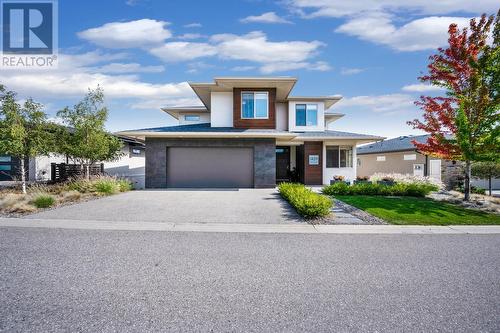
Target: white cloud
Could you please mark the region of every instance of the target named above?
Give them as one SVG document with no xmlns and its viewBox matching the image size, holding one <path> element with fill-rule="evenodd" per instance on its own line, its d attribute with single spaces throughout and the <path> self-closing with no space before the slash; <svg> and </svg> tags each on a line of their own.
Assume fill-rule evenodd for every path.
<svg viewBox="0 0 500 333">
<path fill-rule="evenodd" d="M 211 64 L 206 63 L 202 61 L 196 61 L 198 62 L 193 62 L 188 64 L 188 68 L 187 72 L 190 73 L 197 73 L 201 70 L 207 69 L 210 68 L 214 68 L 215 66 Z"/>
<path fill-rule="evenodd" d="M 145 100 L 140 100 L 136 102 L 129 104 L 129 107 L 133 109 L 155 109 L 157 110 L 163 107 L 172 106 L 190 106 L 203 105 L 198 97 L 193 97 L 191 98 L 164 98 Z"/>
<path fill-rule="evenodd" d="M 435 86 L 427 84 L 420 83 L 418 84 L 405 85 L 402 89 L 403 91 L 410 92 L 426 92 L 437 91 L 441 91 L 444 89 L 441 87 Z"/>
<path fill-rule="evenodd" d="M 236 66 L 230 69 L 233 71 L 239 71 L 239 72 L 255 70 L 256 67 L 254 66 Z"/>
<path fill-rule="evenodd" d="M 165 71 L 165 67 L 161 65 L 157 66 L 143 66 L 137 63 L 112 63 L 101 66 L 95 70 L 104 73 L 113 73 L 117 74 L 122 73 L 157 73 Z"/>
<path fill-rule="evenodd" d="M 239 20 L 241 21 L 239 22 L 246 23 L 274 23 L 287 24 L 291 24 L 292 22 L 280 17 L 274 12 L 267 12 L 257 16 L 249 16 Z"/>
<path fill-rule="evenodd" d="M 354 1 L 334 0 L 289 0 L 288 3 L 292 10 L 301 13 L 306 17 L 342 17 L 360 14 L 370 12 L 394 12 L 407 11 L 423 15 L 428 15 L 447 14 L 460 12 L 464 12 L 478 14 L 484 12 L 495 13 L 498 9 L 498 0 L 440 0 L 436 1 L 424 0 L 403 1 L 399 0 L 358 0 Z"/>
<path fill-rule="evenodd" d="M 273 42 L 269 41 L 264 33 L 259 31 L 254 31 L 245 35 L 223 34 L 215 35 L 211 37 L 211 41 L 215 43 L 220 57 L 227 59 L 240 60 L 244 60 L 263 63 L 280 62 L 302 62 L 316 55 L 319 48 L 325 44 L 319 41 L 304 42 L 306 41 L 293 41 Z"/>
<path fill-rule="evenodd" d="M 148 51 L 165 62 L 171 62 L 184 61 L 191 60 L 204 57 L 213 56 L 217 54 L 217 49 L 213 46 L 206 43 L 178 42 L 170 42 L 158 47 L 153 48 Z"/>
<path fill-rule="evenodd" d="M 202 24 L 200 23 L 195 22 L 193 23 L 185 24 L 184 27 L 187 28 L 198 28 L 202 27 Z"/>
<path fill-rule="evenodd" d="M 462 27 L 467 25 L 470 19 L 461 17 L 428 17 L 415 20 L 405 24 L 400 27 L 396 27 L 392 22 L 392 18 L 386 14 L 377 13 L 373 15 L 354 18 L 337 28 L 335 31 L 357 37 L 363 40 L 369 41 L 374 43 L 386 45 L 399 51 L 415 51 L 431 49 L 435 49 L 446 44 L 448 27 L 451 23 L 455 23 Z"/>
<path fill-rule="evenodd" d="M 78 33 L 79 37 L 100 46 L 110 48 L 125 48 L 142 47 L 154 45 L 161 43 L 166 39 L 172 36 L 171 32 L 164 27 L 170 23 L 149 19 L 135 20 L 137 21 L 107 23 L 102 26 L 85 30 Z"/>
<path fill-rule="evenodd" d="M 407 94 L 399 94 L 394 94 L 357 96 L 343 99 L 335 106 L 338 110 L 350 108 L 360 109 L 364 109 L 376 112 L 384 113 L 391 112 L 406 111 L 404 110 L 414 109 L 414 97 Z"/>
<path fill-rule="evenodd" d="M 199 39 L 207 36 L 197 33 L 186 33 L 175 37 L 178 39 L 188 40 L 195 39 Z"/>
<path fill-rule="evenodd" d="M 319 41 L 289 41 L 275 42 L 269 41 L 265 33 L 256 31 L 243 35 L 226 34 L 219 34 L 211 36 L 207 43 L 183 42 L 171 42 L 149 49 L 149 52 L 162 60 L 166 62 L 175 62 L 195 60 L 200 58 L 217 56 L 223 59 L 247 61 L 261 64 L 261 72 L 268 73 L 290 69 L 298 69 L 303 68 L 313 70 L 327 71 L 331 67 L 325 62 L 320 61 L 311 63 L 310 59 L 316 56 L 320 47 L 325 45 Z M 190 72 L 196 71 L 190 68 Z"/>
<path fill-rule="evenodd" d="M 325 62 L 320 61 L 315 63 L 303 62 L 274 62 L 263 65 L 259 70 L 264 74 L 268 74 L 276 72 L 283 72 L 292 70 L 303 69 L 319 71 L 326 71 L 331 70 L 331 67 Z"/>
<path fill-rule="evenodd" d="M 353 75 L 358 74 L 364 71 L 365 71 L 365 69 L 359 68 L 344 68 L 346 67 L 340 69 L 342 70 L 340 71 L 341 75 Z"/>
<path fill-rule="evenodd" d="M 131 99 L 135 105 L 142 105 L 156 101 L 170 100 L 174 102 L 178 100 L 190 99 L 195 100 L 196 96 L 187 82 L 165 83 L 151 83 L 142 81 L 137 75 L 114 75 L 100 71 L 100 67 L 87 67 L 116 58 L 112 55 L 95 52 L 74 55 L 59 54 L 59 68 L 48 70 L 42 73 L 38 71 L 30 71 L 2 70 L 2 83 L 10 89 L 18 92 L 21 98 L 29 96 L 42 101 L 60 100 L 66 98 L 79 99 L 86 93 L 88 88 L 94 88 L 98 85 L 103 88 L 107 99 Z M 132 67 L 137 68 L 134 64 Z M 143 67 L 139 65 L 139 69 Z"/>
<path fill-rule="evenodd" d="M 469 19 L 482 13 L 495 13 L 498 8 L 498 0 L 440 0 L 436 1 L 422 0 L 405 1 L 397 0 L 359 0 L 353 1 L 331 0 L 288 0 L 289 9 L 305 18 L 326 17 L 345 18 L 346 22 L 334 31 L 357 37 L 367 41 L 388 46 L 399 51 L 417 51 L 437 48 L 446 44 L 448 27 L 450 23 L 456 23 L 460 26 L 468 25 Z M 429 16 L 403 23 L 399 23 L 405 17 L 410 15 Z M 444 16 L 458 13 L 462 14 L 462 17 Z"/>
</svg>

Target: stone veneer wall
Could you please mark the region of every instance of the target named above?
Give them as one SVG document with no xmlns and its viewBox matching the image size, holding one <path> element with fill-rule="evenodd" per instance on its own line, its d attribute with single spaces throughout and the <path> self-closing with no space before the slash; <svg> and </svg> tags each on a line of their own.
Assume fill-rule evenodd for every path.
<svg viewBox="0 0 500 333">
<path fill-rule="evenodd" d="M 259 188 L 276 187 L 276 146 L 275 139 L 198 139 L 192 138 L 180 139 L 158 138 L 146 138 L 146 155 L 145 178 L 146 188 L 167 188 L 167 147 L 250 147 L 254 148 L 254 187 Z"/>
</svg>

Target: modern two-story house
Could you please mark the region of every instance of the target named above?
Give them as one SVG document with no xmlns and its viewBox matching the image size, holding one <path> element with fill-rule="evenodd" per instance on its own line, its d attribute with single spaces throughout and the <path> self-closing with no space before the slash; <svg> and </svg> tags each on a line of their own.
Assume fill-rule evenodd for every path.
<svg viewBox="0 0 500 333">
<path fill-rule="evenodd" d="M 124 131 L 117 134 L 144 139 L 146 143 L 146 159 L 145 178 L 146 188 L 216 188 L 220 187 L 259 188 L 276 186 L 277 182 L 294 180 L 310 185 L 329 184 L 333 176 L 343 176 L 350 181 L 356 179 L 356 145 L 383 139 L 379 136 L 342 132 L 329 129 L 335 121 L 345 115 L 329 110 L 332 106 L 340 100 L 341 96 L 325 96 L 303 97 L 290 95 L 297 79 L 289 77 L 259 78 L 216 77 L 212 83 L 189 83 L 204 106 L 184 107 L 167 107 L 162 110 L 179 121 L 180 125 Z"/>
</svg>

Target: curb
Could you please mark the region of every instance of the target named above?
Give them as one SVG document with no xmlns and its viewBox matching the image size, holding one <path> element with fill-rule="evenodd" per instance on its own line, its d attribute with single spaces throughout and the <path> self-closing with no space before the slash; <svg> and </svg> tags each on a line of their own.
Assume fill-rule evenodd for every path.
<svg viewBox="0 0 500 333">
<path fill-rule="evenodd" d="M 7 218 L 0 218 L 0 227 L 42 228 L 65 229 L 94 230 L 152 231 L 189 232 L 213 232 L 236 233 L 289 233 L 312 234 L 500 234 L 500 226 L 468 226 L 464 225 L 454 226 L 409 226 L 387 225 L 315 225 L 303 224 L 299 225 L 271 224 L 236 224 L 214 223 L 169 223 L 140 221 L 134 222 L 126 222 L 86 220 L 71 220 Z"/>
</svg>

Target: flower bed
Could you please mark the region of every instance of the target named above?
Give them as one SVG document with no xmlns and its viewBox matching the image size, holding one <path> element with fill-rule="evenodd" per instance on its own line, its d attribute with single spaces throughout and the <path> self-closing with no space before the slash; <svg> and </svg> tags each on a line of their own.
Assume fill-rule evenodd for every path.
<svg viewBox="0 0 500 333">
<path fill-rule="evenodd" d="M 305 185 L 294 183 L 283 183 L 279 185 L 279 192 L 283 198 L 289 202 L 297 211 L 301 216 L 308 218 L 322 217 L 329 214 L 333 203 L 331 199 L 320 194 L 314 192 L 304 186 Z"/>
</svg>

